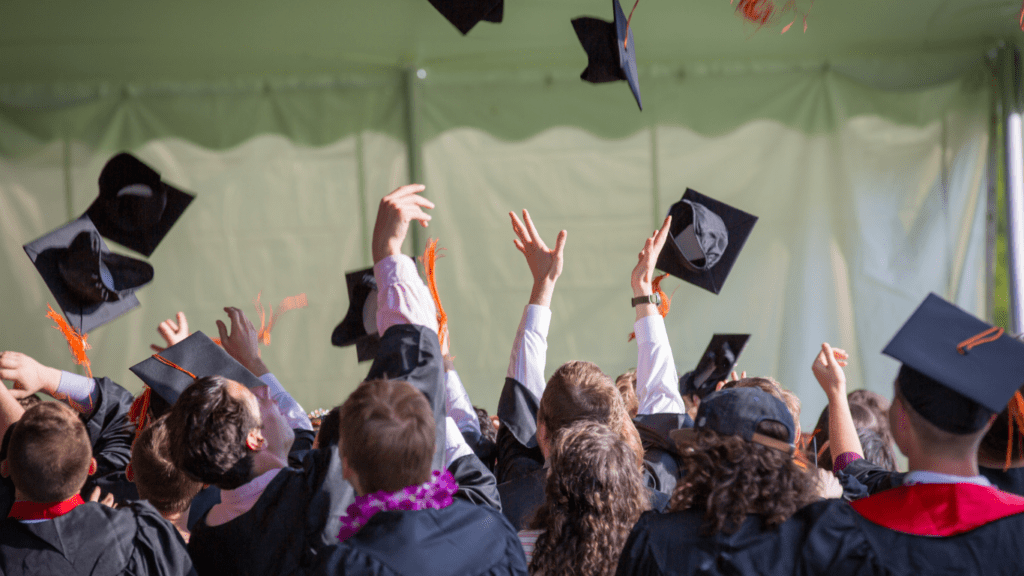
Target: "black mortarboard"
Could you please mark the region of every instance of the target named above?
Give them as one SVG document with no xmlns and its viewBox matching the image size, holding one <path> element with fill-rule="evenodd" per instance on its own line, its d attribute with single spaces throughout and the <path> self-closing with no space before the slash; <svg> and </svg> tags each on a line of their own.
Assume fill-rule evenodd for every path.
<svg viewBox="0 0 1024 576">
<path fill-rule="evenodd" d="M 349 297 L 349 307 L 345 317 L 332 333 L 331 341 L 333 345 L 341 347 L 355 345 L 358 362 L 372 360 L 376 357 L 381 338 L 376 330 L 377 286 L 372 267 L 346 273 L 346 281 Z"/>
<path fill-rule="evenodd" d="M 1001 412 L 1021 385 L 1024 376 L 1024 343 L 964 311 L 934 294 L 929 295 L 882 351 L 904 364 L 897 378 L 899 390 L 914 410 L 936 426 L 952 433 L 967 434 L 982 429 L 991 415 Z"/>
<path fill-rule="evenodd" d="M 715 390 L 718 382 L 729 378 L 750 336 L 749 334 L 714 334 L 695 370 L 684 374 L 679 381 L 680 394 L 686 396 L 696 395 L 702 399 Z"/>
<path fill-rule="evenodd" d="M 614 23 L 591 17 L 580 17 L 572 20 L 573 27 L 588 57 L 588 65 L 581 75 L 581 79 L 594 83 L 601 83 L 626 79 L 641 111 L 642 107 L 636 64 L 635 46 L 632 32 L 619 0 L 613 0 Z"/>
<path fill-rule="evenodd" d="M 154 272 L 152 267 L 146 262 L 111 253 L 108 249 L 88 216 L 83 216 L 28 244 L 24 248 L 64 313 L 70 326 L 83 335 L 140 305 L 134 291 L 152 280 Z"/>
<path fill-rule="evenodd" d="M 656 267 L 670 274 L 714 293 L 719 293 L 740 252 L 758 219 L 757 217 L 701 194 L 688 188 L 680 201 L 671 206 L 669 212 L 672 217 L 670 234 L 658 259 Z"/>
<path fill-rule="evenodd" d="M 101 172 L 99 179 L 99 195 L 86 212 L 93 221 L 102 236 L 149 257 L 195 196 L 162 182 L 158 173 L 128 153 L 120 153 L 109 160 Z"/>
<path fill-rule="evenodd" d="M 264 385 L 262 381 L 201 332 L 197 331 L 177 344 L 134 365 L 129 369 L 135 374 L 158 395 L 169 404 L 173 405 L 184 390 L 198 378 L 216 375 L 236 381 L 250 389 Z"/>
<path fill-rule="evenodd" d="M 465 36 L 480 20 L 497 23 L 503 22 L 503 0 L 430 0 L 431 4 L 451 23 Z"/>
</svg>

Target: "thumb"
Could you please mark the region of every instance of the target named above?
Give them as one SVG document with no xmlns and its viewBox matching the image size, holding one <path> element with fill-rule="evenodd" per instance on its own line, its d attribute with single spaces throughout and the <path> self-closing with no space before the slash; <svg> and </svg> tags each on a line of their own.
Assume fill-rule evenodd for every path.
<svg viewBox="0 0 1024 576">
<path fill-rule="evenodd" d="M 153 344 L 150 345 L 150 346 L 152 350 L 156 352 L 156 353 L 160 353 L 164 351 L 166 349 L 165 347 L 161 347 L 157 345 Z"/>
</svg>

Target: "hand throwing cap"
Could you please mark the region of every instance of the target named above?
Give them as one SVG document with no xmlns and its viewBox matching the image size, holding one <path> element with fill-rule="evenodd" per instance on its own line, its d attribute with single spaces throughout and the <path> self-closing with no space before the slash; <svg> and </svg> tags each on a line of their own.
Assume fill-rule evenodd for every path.
<svg viewBox="0 0 1024 576">
<path fill-rule="evenodd" d="M 346 281 L 349 297 L 349 307 L 345 317 L 332 333 L 331 341 L 333 345 L 341 347 L 355 345 L 359 362 L 374 360 L 381 340 L 376 327 L 377 295 L 377 286 L 372 267 L 346 273 Z"/>
<path fill-rule="evenodd" d="M 684 374 L 679 381 L 680 394 L 686 396 L 696 395 L 702 399 L 715 390 L 718 382 L 729 378 L 750 336 L 746 334 L 715 334 L 704 352 L 695 370 Z"/>
<path fill-rule="evenodd" d="M 719 434 L 739 436 L 745 440 L 761 444 L 791 454 L 795 449 L 795 425 L 790 411 L 782 401 L 757 388 L 733 388 L 714 392 L 701 401 L 693 429 L 687 428 L 672 431 L 669 436 L 680 445 L 691 441 L 697 430 L 703 428 L 711 430 Z M 758 425 L 764 421 L 774 421 L 784 426 L 788 433 L 787 442 L 766 436 L 757 432 Z"/>
<path fill-rule="evenodd" d="M 701 194 L 691 189 L 687 189 L 681 200 L 670 207 L 669 213 L 672 217 L 670 234 L 658 259 L 657 268 L 688 282 L 718 294 L 758 219 L 757 217 Z"/>
<path fill-rule="evenodd" d="M 134 365 L 129 369 L 135 374 L 158 395 L 169 404 L 174 404 L 182 392 L 198 378 L 216 375 L 236 381 L 250 389 L 264 385 L 262 381 L 201 332 L 197 331 L 177 344 Z"/>
<path fill-rule="evenodd" d="M 931 293 L 911 316 L 882 352 L 904 363 L 897 378 L 900 392 L 914 410 L 934 425 L 951 433 L 966 434 L 982 429 L 991 415 L 1001 412 L 1024 382 L 1024 343 Z"/>
<path fill-rule="evenodd" d="M 128 153 L 120 153 L 109 160 L 102 170 L 99 179 L 99 195 L 86 212 L 95 224 L 101 235 L 143 255 L 149 257 L 192 200 L 194 196 L 162 182 L 158 173 Z"/>
<path fill-rule="evenodd" d="M 572 20 L 573 27 L 588 57 L 588 65 L 581 75 L 581 79 L 593 83 L 601 83 L 626 79 L 641 111 L 642 107 L 636 64 L 636 59 L 633 35 L 619 0 L 613 0 L 614 22 L 610 23 L 600 19 L 589 17 L 580 17 Z"/>
<path fill-rule="evenodd" d="M 431 4 L 452 24 L 465 36 L 480 20 L 497 23 L 503 22 L 503 0 L 430 0 Z"/>
<path fill-rule="evenodd" d="M 154 269 L 146 262 L 111 253 L 108 249 L 88 216 L 83 216 L 24 246 L 26 252 L 64 313 L 70 326 L 83 335 L 140 305 L 134 291 L 153 280 Z"/>
</svg>

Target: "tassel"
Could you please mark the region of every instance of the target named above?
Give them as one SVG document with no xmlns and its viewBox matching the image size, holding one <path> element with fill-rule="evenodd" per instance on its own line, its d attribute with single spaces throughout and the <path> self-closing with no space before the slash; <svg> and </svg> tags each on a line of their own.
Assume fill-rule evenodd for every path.
<svg viewBox="0 0 1024 576">
<path fill-rule="evenodd" d="M 440 300 L 437 288 L 435 267 L 437 259 L 443 255 L 437 255 L 437 239 L 428 239 L 426 247 L 422 259 L 426 274 L 428 287 L 437 309 L 438 333 L 441 348 L 444 349 L 447 331 L 447 317 Z"/>
<path fill-rule="evenodd" d="M 272 306 L 268 306 L 270 313 L 270 320 L 268 324 L 266 318 L 267 314 L 261 303 L 261 293 L 260 291 L 254 301 L 254 305 L 260 318 L 261 325 L 256 338 L 265 346 L 269 346 L 271 342 L 271 331 L 278 318 L 286 312 L 296 309 L 305 307 L 309 304 L 305 293 L 301 293 L 295 296 L 288 297 L 284 299 L 279 303 L 278 310 L 275 312 Z M 212 341 L 219 346 L 224 346 L 220 338 L 213 338 Z"/>
<path fill-rule="evenodd" d="M 654 278 L 652 282 L 652 291 L 660 296 L 661 302 L 658 306 L 658 312 L 663 318 L 667 317 L 671 307 L 671 299 L 660 287 L 662 280 L 666 278 L 669 275 L 666 273 Z M 632 332 L 629 336 L 627 342 L 633 341 L 636 337 L 635 332 Z"/>
<path fill-rule="evenodd" d="M 1012 449 L 1015 437 L 1014 430 L 1016 424 L 1016 437 L 1018 448 L 1019 458 L 1024 459 L 1024 422 L 1024 396 L 1018 391 L 1011 400 L 1008 407 L 1009 418 L 1008 425 L 1008 436 L 1006 458 L 1004 467 L 1004 471 L 1008 470 L 1012 461 Z"/>
<path fill-rule="evenodd" d="M 147 424 L 151 396 L 152 390 L 149 386 L 145 386 L 143 392 L 135 398 L 130 408 L 128 415 L 129 421 L 136 425 L 136 436 L 142 432 Z"/>
<path fill-rule="evenodd" d="M 75 359 L 76 364 L 85 366 L 89 378 L 92 378 L 91 364 L 86 354 L 86 350 L 92 349 L 87 340 L 87 334 L 81 334 L 67 323 L 63 316 L 55 312 L 51 306 L 47 304 L 48 312 L 46 316 L 54 321 L 56 324 L 55 328 L 62 332 Z"/>
</svg>

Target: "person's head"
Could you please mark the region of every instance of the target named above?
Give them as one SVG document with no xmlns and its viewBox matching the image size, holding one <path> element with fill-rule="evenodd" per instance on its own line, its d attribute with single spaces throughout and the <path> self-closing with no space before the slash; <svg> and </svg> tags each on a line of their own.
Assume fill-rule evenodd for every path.
<svg viewBox="0 0 1024 576">
<path fill-rule="evenodd" d="M 558 368 L 549 380 L 539 404 L 537 415 L 538 428 L 537 433 L 538 443 L 546 459 L 550 453 L 552 439 L 564 428 L 578 421 L 587 420 L 601 423 L 613 428 L 632 447 L 637 455 L 637 466 L 641 463 L 643 452 L 638 433 L 633 425 L 615 385 L 595 364 L 583 361 L 571 361 Z"/>
<path fill-rule="evenodd" d="M 637 417 L 639 407 L 639 403 L 636 391 L 636 369 L 631 369 L 617 378 L 615 384 L 624 403 L 627 412 L 631 418 Z"/>
<path fill-rule="evenodd" d="M 849 409 L 854 425 L 862 439 L 865 460 L 892 471 L 896 471 L 896 458 L 888 422 L 888 402 L 885 403 L 885 415 L 883 420 L 877 404 L 872 398 L 862 394 L 855 397 L 852 392 L 849 396 Z M 814 442 L 808 443 L 806 447 L 808 457 L 812 462 L 816 458 L 818 467 L 827 470 L 833 470 L 833 457 L 830 450 L 829 407 L 825 406 L 814 429 Z M 871 445 L 871 449 L 865 444 L 867 440 Z M 868 435 L 865 431 L 869 431 L 873 434 Z M 857 398 L 856 403 L 852 398 Z"/>
<path fill-rule="evenodd" d="M 91 445 L 85 426 L 73 410 L 59 402 L 42 402 L 26 411 L 18 422 L 14 424 L 10 435 L 7 456 L 3 466 L 5 475 L 9 475 L 17 491 L 25 498 L 32 502 L 45 503 L 59 502 L 72 497 L 80 491 L 88 476 L 96 471 L 96 461 L 92 458 Z"/>
<path fill-rule="evenodd" d="M 373 380 L 362 383 L 340 407 L 340 439 L 339 450 L 343 459 L 344 474 L 360 495 L 381 491 L 393 492 L 408 486 L 421 484 L 430 480 L 432 459 L 435 449 L 435 423 L 431 409 L 423 394 L 406 381 Z"/>
<path fill-rule="evenodd" d="M 895 453 L 891 442 L 885 437 L 878 433 L 875 429 L 864 427 L 857 427 L 857 432 L 864 454 L 864 459 L 871 463 L 893 472 L 897 472 L 898 470 Z M 822 459 L 819 457 L 819 467 L 822 467 Z"/>
<path fill-rule="evenodd" d="M 497 443 L 497 429 L 494 424 L 494 423 L 486 409 L 474 405 L 474 409 L 477 415 L 479 427 L 480 427 L 482 437 L 492 442 Z"/>
<path fill-rule="evenodd" d="M 794 426 L 789 410 L 780 400 L 756 387 L 740 388 L 711 393 L 700 405 L 694 429 L 673 432 L 680 450 L 680 468 L 687 472 L 677 485 L 669 506 L 674 512 L 694 508 L 704 511 L 703 534 L 734 533 L 749 514 L 759 515 L 768 527 L 778 526 L 801 507 L 817 498 L 817 481 L 814 473 L 793 458 Z"/>
<path fill-rule="evenodd" d="M 544 531 L 538 538 L 530 567 L 533 574 L 597 575 L 614 574 L 620 553 L 630 530 L 643 511 L 650 507 L 640 471 L 635 465 L 632 449 L 624 443 L 619 434 L 605 425 L 590 421 L 579 421 L 561 429 L 554 439 L 545 489 L 545 501 L 530 520 L 530 527 Z"/>
<path fill-rule="evenodd" d="M 983 438 L 979 447 L 979 455 L 992 462 L 1003 462 L 1007 467 L 1024 463 L 1024 395 L 1024 387 L 1022 387 L 1004 410 L 998 414 L 991 427 Z"/>
<path fill-rule="evenodd" d="M 202 483 L 191 479 L 175 466 L 169 456 L 168 430 L 166 424 L 167 420 L 165 416 L 154 421 L 142 431 L 133 444 L 130 463 L 134 479 L 140 498 L 149 501 L 162 515 L 180 514 L 188 510 L 192 500 L 202 488 Z"/>
<path fill-rule="evenodd" d="M 42 402 L 42 401 L 36 394 L 32 394 L 23 398 L 18 399 L 18 402 L 25 411 L 32 407 Z"/>
<path fill-rule="evenodd" d="M 888 427 L 888 414 L 891 404 L 889 400 L 880 394 L 866 389 L 857 389 L 848 393 L 848 401 L 852 404 L 859 404 L 872 411 L 878 420 L 880 426 Z"/>
<path fill-rule="evenodd" d="M 340 416 L 341 406 L 339 405 L 331 409 L 320 421 L 320 427 L 316 435 L 314 442 L 314 448 L 328 448 L 338 444 L 340 437 Z"/>
<path fill-rule="evenodd" d="M 741 388 L 757 388 L 767 393 L 783 402 L 789 411 L 796 426 L 795 433 L 796 438 L 800 438 L 801 434 L 800 423 L 800 417 L 802 406 L 801 402 L 795 394 L 783 388 L 781 384 L 773 378 L 769 377 L 748 377 L 727 382 L 722 389 Z"/>
<path fill-rule="evenodd" d="M 167 420 L 170 442 L 171 460 L 192 479 L 224 489 L 234 489 L 250 481 L 255 475 L 257 458 L 285 464 L 294 435 L 265 386 L 256 387 L 251 391 L 237 382 L 218 376 L 209 376 L 198 379 L 181 394 L 169 413 Z"/>
</svg>

